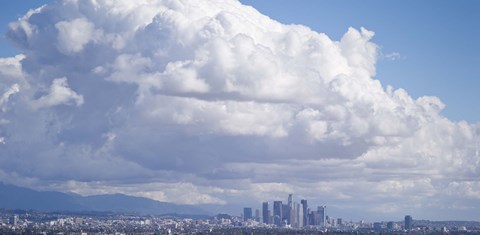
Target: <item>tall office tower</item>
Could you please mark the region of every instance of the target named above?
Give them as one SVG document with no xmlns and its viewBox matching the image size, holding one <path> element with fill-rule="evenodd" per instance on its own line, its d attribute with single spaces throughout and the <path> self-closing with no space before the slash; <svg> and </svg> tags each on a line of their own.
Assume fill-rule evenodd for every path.
<svg viewBox="0 0 480 235">
<path fill-rule="evenodd" d="M 294 224 L 294 217 L 293 198 L 293 194 L 289 194 L 288 199 L 287 210 L 289 211 L 286 214 L 287 223 L 291 225 Z"/>
<path fill-rule="evenodd" d="M 309 215 L 309 225 L 319 225 L 317 224 L 318 218 L 318 212 L 316 211 L 311 211 L 311 213 Z"/>
<path fill-rule="evenodd" d="M 243 209 L 244 213 L 243 212 L 244 216 L 244 221 L 246 221 L 250 219 L 252 219 L 252 208 L 245 208 Z"/>
<path fill-rule="evenodd" d="M 303 228 L 303 226 L 306 226 L 303 223 L 303 204 L 299 204 L 300 209 L 299 207 L 298 211 L 299 209 L 298 216 L 298 227 Z"/>
<path fill-rule="evenodd" d="M 263 223 L 268 224 L 269 224 L 269 207 L 268 202 L 263 202 L 262 207 L 262 211 Z"/>
<path fill-rule="evenodd" d="M 259 209 L 255 209 L 255 219 L 254 217 L 255 221 L 260 222 L 260 210 Z"/>
<path fill-rule="evenodd" d="M 408 216 L 405 216 L 405 229 L 407 230 L 411 230 L 413 227 L 413 220 L 411 216 L 410 215 L 406 215 Z"/>
<path fill-rule="evenodd" d="M 307 200 L 303 199 L 301 201 L 302 206 L 303 218 L 303 227 L 307 226 L 309 225 L 308 220 L 309 222 L 309 216 L 308 209 Z"/>
<path fill-rule="evenodd" d="M 300 224 L 300 216 L 301 212 L 300 214 L 301 209 L 300 208 L 300 204 L 296 203 L 293 203 L 294 207 L 293 212 L 294 216 L 292 225 L 296 228 L 300 228 L 301 227 Z"/>
<path fill-rule="evenodd" d="M 289 216 L 289 208 L 287 204 L 282 204 L 282 222 L 284 221 L 288 222 L 286 223 L 289 224 L 288 220 Z"/>
<path fill-rule="evenodd" d="M 282 223 L 282 201 L 274 201 L 273 208 L 273 220 L 275 225 L 279 227 L 281 227 Z"/>
<path fill-rule="evenodd" d="M 318 216 L 318 220 L 317 225 L 324 226 L 326 226 L 326 206 L 319 206 L 317 209 Z"/>
</svg>

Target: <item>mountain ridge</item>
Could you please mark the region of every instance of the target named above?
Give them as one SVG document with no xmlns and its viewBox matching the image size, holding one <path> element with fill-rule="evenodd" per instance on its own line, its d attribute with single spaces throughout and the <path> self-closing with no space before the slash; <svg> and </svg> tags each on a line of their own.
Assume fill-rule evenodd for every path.
<svg viewBox="0 0 480 235">
<path fill-rule="evenodd" d="M 87 196 L 83 196 L 73 193 L 65 193 L 54 191 L 39 191 L 0 182 L 0 208 L 10 209 L 33 210 L 49 212 L 56 211 L 64 211 L 79 212 L 84 211 L 105 212 L 134 213 L 158 215 L 168 214 L 191 215 L 211 215 L 208 211 L 192 205 L 181 205 L 172 203 L 164 202 L 142 197 L 125 195 L 119 193 Z"/>
</svg>

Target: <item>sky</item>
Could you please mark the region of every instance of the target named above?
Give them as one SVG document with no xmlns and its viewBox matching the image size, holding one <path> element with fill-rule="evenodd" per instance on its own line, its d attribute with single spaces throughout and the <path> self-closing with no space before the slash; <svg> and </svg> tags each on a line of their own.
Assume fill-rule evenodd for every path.
<svg viewBox="0 0 480 235">
<path fill-rule="evenodd" d="M 56 190 L 87 195 L 109 193 L 122 193 L 182 204 L 208 205 L 239 213 L 244 206 L 260 207 L 262 201 L 284 200 L 292 192 L 297 201 L 304 198 L 312 205 L 327 205 L 330 216 L 348 219 L 385 220 L 401 220 L 407 213 L 416 218 L 477 220 L 480 203 L 480 160 L 479 155 L 480 111 L 475 104 L 479 98 L 479 30 L 480 4 L 476 1 L 404 1 L 400 3 L 379 1 L 238 1 L 234 0 L 162 1 L 35 1 L 7 2 L 0 15 L 3 36 L 0 48 L 0 181 L 41 190 Z M 45 3 L 50 5 L 29 12 Z"/>
</svg>

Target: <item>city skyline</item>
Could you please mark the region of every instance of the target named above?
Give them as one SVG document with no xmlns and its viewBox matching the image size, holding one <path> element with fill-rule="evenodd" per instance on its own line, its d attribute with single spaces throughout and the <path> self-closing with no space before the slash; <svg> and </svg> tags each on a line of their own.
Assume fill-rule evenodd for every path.
<svg viewBox="0 0 480 235">
<path fill-rule="evenodd" d="M 322 1 L 297 3 L 282 0 L 272 3 L 244 0 L 158 0 L 146 1 L 76 0 L 38 1 L 7 1 L 1 11 L 0 21 L 5 28 L 0 46 L 0 182 L 45 191 L 58 191 L 86 196 L 118 193 L 166 202 L 216 208 L 220 211 L 238 212 L 247 205 L 260 205 L 266 199 L 273 199 L 268 206 L 276 208 L 277 222 L 297 208 L 284 196 L 293 193 L 310 205 L 328 205 L 328 213 L 350 219 L 391 220 L 405 215 L 434 220 L 477 220 L 480 203 L 480 121 L 476 103 L 479 85 L 478 26 L 478 2 L 428 1 L 416 4 L 409 0 L 402 4 L 370 1 L 337 3 Z"/>
<path fill-rule="evenodd" d="M 306 199 L 301 199 L 299 203 L 293 200 L 293 194 L 289 194 L 286 205 L 281 201 L 273 201 L 273 206 L 271 211 L 270 209 L 268 201 L 262 202 L 262 217 L 258 216 L 255 218 L 251 218 L 251 212 L 253 208 L 249 207 L 244 207 L 244 212 L 242 215 L 245 221 L 254 219 L 265 224 L 272 224 L 278 227 L 305 228 L 310 225 L 315 226 L 321 226 L 326 227 L 326 223 L 328 216 L 326 213 L 326 206 L 318 206 L 316 211 L 308 207 L 308 203 Z"/>
<path fill-rule="evenodd" d="M 309 207 L 307 199 L 301 199 L 297 203 L 293 198 L 293 194 L 289 194 L 286 205 L 281 201 L 273 201 L 273 206 L 270 211 L 269 201 L 262 202 L 262 216 L 260 216 L 259 210 L 251 207 L 244 207 L 243 212 L 240 216 L 246 224 L 241 226 L 272 226 L 275 228 L 282 228 L 301 229 L 310 228 L 327 229 L 340 229 L 337 231 L 358 230 L 362 230 L 361 226 L 365 226 L 364 228 L 372 229 L 376 232 L 385 232 L 400 231 L 404 230 L 408 231 L 416 229 L 412 215 L 404 215 L 403 224 L 399 225 L 398 221 L 384 220 L 375 222 L 362 220 L 355 224 L 352 220 L 344 219 L 340 215 L 334 216 L 327 214 L 327 207 L 324 205 L 315 207 Z M 252 215 L 252 209 L 258 212 L 254 218 Z M 260 224 L 247 224 L 256 221 Z"/>
<path fill-rule="evenodd" d="M 478 234 L 480 230 L 480 222 L 454 221 L 437 222 L 427 221 L 415 221 L 411 229 L 406 229 L 409 215 L 404 222 L 398 221 L 368 223 L 362 222 L 343 222 L 338 218 L 338 224 L 333 224 L 326 227 L 316 226 L 308 226 L 303 228 L 279 227 L 266 224 L 250 219 L 245 221 L 240 218 L 223 214 L 207 218 L 186 218 L 167 216 L 163 216 L 119 214 L 102 214 L 46 213 L 32 211 L 26 212 L 16 211 L 19 215 L 12 211 L 3 211 L 0 215 L 0 231 L 7 234 L 16 233 L 32 233 L 36 234 L 53 233 L 115 233 L 142 234 L 146 233 L 165 234 L 234 234 L 238 233 L 247 234 L 262 234 L 266 233 L 285 234 L 326 234 L 324 232 L 348 234 L 413 234 L 437 234 L 441 233 L 466 234 Z"/>
</svg>

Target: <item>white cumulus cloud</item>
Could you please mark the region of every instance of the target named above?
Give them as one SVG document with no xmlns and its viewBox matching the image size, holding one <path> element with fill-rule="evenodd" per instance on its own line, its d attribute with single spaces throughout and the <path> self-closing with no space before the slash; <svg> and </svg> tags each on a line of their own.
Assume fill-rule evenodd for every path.
<svg viewBox="0 0 480 235">
<path fill-rule="evenodd" d="M 395 90 L 375 79 L 378 47 L 372 40 L 375 33 L 364 28 L 349 28 L 339 42 L 301 25 L 284 25 L 235 0 L 184 0 L 120 1 L 98 0 L 73 1 L 65 0 L 33 10 L 12 24 L 7 35 L 22 51 L 22 57 L 0 59 L 0 74 L 7 79 L 1 81 L 3 97 L 0 103 L 2 109 L 13 96 L 1 118 L 9 121 L 0 126 L 3 145 L 0 149 L 0 180 L 18 182 L 24 185 L 91 194 L 115 191 L 173 202 L 229 204 L 242 199 L 247 203 L 256 203 L 294 193 L 318 203 L 336 205 L 341 208 L 380 208 L 397 203 L 416 202 L 412 207 L 395 206 L 391 211 L 402 212 L 413 209 L 435 212 L 434 207 L 421 207 L 425 202 L 441 204 L 453 198 L 462 203 L 478 204 L 477 191 L 472 189 L 480 177 L 477 137 L 480 133 L 479 125 L 451 121 L 440 114 L 445 105 L 438 98 L 426 96 L 414 100 L 403 88 Z M 451 192 L 460 188 L 472 201 L 462 202 L 462 195 Z M 148 185 L 161 185 L 155 190 L 149 190 Z M 22 89 L 10 91 L 17 83 Z"/>
</svg>

